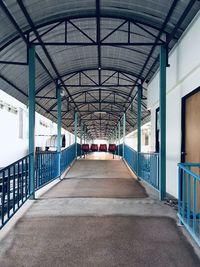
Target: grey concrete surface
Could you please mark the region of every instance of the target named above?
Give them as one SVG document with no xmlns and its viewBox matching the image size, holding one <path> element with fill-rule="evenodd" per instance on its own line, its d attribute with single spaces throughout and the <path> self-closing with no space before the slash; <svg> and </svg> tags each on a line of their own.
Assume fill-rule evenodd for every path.
<svg viewBox="0 0 200 267">
<path fill-rule="evenodd" d="M 71 179 L 64 179 L 58 184 L 48 192 L 45 194 L 43 198 L 59 198 L 76 197 L 80 197 L 113 198 L 143 198 L 147 197 L 144 187 L 142 187 L 138 181 L 134 179 L 116 178 L 101 178 L 97 179 L 89 178 L 81 179 Z"/>
<path fill-rule="evenodd" d="M 177 218 L 176 216 L 176 212 L 162 202 L 157 201 L 149 199 L 132 199 L 98 198 L 53 198 L 51 199 L 39 199 L 35 201 L 35 205 L 33 205 L 26 215 L 26 217 L 43 216 L 47 217 L 62 216 L 82 216 L 86 215 L 90 216 L 121 215 L 125 216 L 126 215 L 154 216 L 165 216 L 173 218 Z"/>
<path fill-rule="evenodd" d="M 47 218 L 45 217 L 25 218 L 20 221 L 7 238 L 0 252 L 1 266 L 8 267 L 14 267 L 18 266 L 23 267 L 47 266 L 52 267 L 58 266 L 79 267 L 92 267 L 96 266 L 103 267 L 122 266 L 127 267 L 131 266 L 138 267 L 150 266 L 163 267 L 167 266 L 194 267 L 199 266 L 199 261 L 192 248 L 181 233 L 172 219 L 166 218 L 121 216 L 97 217 L 87 217 L 61 217 Z"/>
<path fill-rule="evenodd" d="M 133 176 L 122 160 L 77 160 L 66 176 L 68 178 L 119 178 L 132 178 Z"/>
<path fill-rule="evenodd" d="M 74 267 L 99 266 L 104 267 L 111 266 L 132 266 L 136 267 L 151 266 L 200 266 L 200 262 L 194 252 L 198 253 L 198 249 L 188 235 L 184 228 L 177 226 L 177 220 L 176 211 L 158 200 L 158 193 L 141 181 L 140 183 L 145 189 L 148 195 L 146 198 L 102 198 L 58 197 L 58 192 L 65 191 L 63 180 L 57 184 L 48 192 L 34 201 L 31 207 L 4 239 L 0 243 L 0 267 L 24 267 L 29 266 L 38 267 L 54 267 L 61 266 Z M 93 177 L 93 180 L 101 182 L 103 178 L 111 181 L 114 179 L 116 184 L 122 180 L 134 182 L 133 177 L 134 176 L 122 161 L 101 161 L 101 163 L 89 160 L 85 161 L 81 160 L 76 162 L 66 176 L 66 181 L 71 180 L 75 182 L 78 180 L 87 181 Z M 75 185 L 74 189 L 76 192 L 77 188 Z M 56 187 L 60 188 L 58 191 Z"/>
</svg>

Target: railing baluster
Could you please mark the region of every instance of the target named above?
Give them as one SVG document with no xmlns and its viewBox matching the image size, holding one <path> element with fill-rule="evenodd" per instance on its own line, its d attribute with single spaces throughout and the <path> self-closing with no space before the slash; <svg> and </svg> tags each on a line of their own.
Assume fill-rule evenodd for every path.
<svg viewBox="0 0 200 267">
<path fill-rule="evenodd" d="M 6 190 L 5 181 L 5 171 L 3 171 L 2 174 L 2 203 L 1 218 L 2 216 L 1 221 L 3 226 L 4 225 L 4 221 L 5 207 L 5 188 Z"/>
<path fill-rule="evenodd" d="M 196 179 L 194 179 L 193 190 L 193 230 L 195 234 L 196 232 Z"/>
<path fill-rule="evenodd" d="M 23 202 L 23 198 L 24 192 L 23 191 L 24 177 L 24 162 L 22 159 L 21 164 L 22 164 L 21 167 L 21 205 Z"/>
<path fill-rule="evenodd" d="M 187 177 L 188 175 L 187 184 L 187 222 L 189 226 L 190 224 L 190 196 L 191 198 L 190 193 L 190 182 L 191 184 L 190 175 L 188 172 Z M 190 166 L 189 169 L 190 171 Z"/>
<path fill-rule="evenodd" d="M 20 171 L 20 166 L 18 161 L 17 166 L 17 205 L 19 209 L 19 204 L 20 200 L 19 195 L 20 191 L 19 193 L 20 183 L 20 177 L 19 179 Z"/>
<path fill-rule="evenodd" d="M 39 188 L 42 184 L 42 154 L 38 154 L 39 162 Z"/>
<path fill-rule="evenodd" d="M 185 220 L 185 172 L 183 169 L 182 176 L 182 212 L 183 220 Z"/>
<path fill-rule="evenodd" d="M 27 186 L 28 172 L 28 168 L 27 157 L 25 160 L 25 198 L 27 198 L 28 194 Z"/>
<path fill-rule="evenodd" d="M 179 213 L 182 217 L 182 214 L 181 210 L 182 212 L 182 208 L 181 193 L 181 184 L 182 174 L 182 170 L 179 165 L 178 170 L 178 201 L 179 199 L 178 204 L 178 215 Z"/>
<path fill-rule="evenodd" d="M 7 186 L 7 215 L 9 219 L 10 215 L 10 166 L 7 171 L 7 176 L 6 180 Z"/>
<path fill-rule="evenodd" d="M 15 163 L 13 166 L 13 204 L 12 202 L 13 206 L 12 204 L 13 208 L 13 214 L 15 211 L 15 181 L 16 177 L 15 174 L 16 176 L 15 171 Z"/>
</svg>

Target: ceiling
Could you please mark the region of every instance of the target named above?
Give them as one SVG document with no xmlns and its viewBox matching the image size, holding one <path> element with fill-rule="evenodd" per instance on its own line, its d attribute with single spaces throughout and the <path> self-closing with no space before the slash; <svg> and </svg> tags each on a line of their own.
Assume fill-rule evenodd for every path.
<svg viewBox="0 0 200 267">
<path fill-rule="evenodd" d="M 74 1 L 54 0 L 5 0 L 0 2 L 0 15 L 1 19 L 0 36 L 0 88 L 27 105 L 28 93 L 28 64 L 27 47 L 34 44 L 36 49 L 36 109 L 39 113 L 56 122 L 57 114 L 56 85 L 64 88 L 65 94 L 62 98 L 62 124 L 64 128 L 72 132 L 74 128 L 74 113 L 78 112 L 79 126 L 81 121 L 86 126 L 90 138 L 107 138 L 112 135 L 123 115 L 126 111 L 126 129 L 127 133 L 135 129 L 137 121 L 137 86 L 141 84 L 143 88 L 142 93 L 142 123 L 149 122 L 151 113 L 147 110 L 147 84 L 159 67 L 159 46 L 165 44 L 169 51 L 171 50 L 200 8 L 200 2 L 195 0 L 191 1 L 185 0 L 142 0 L 78 0 Z"/>
</svg>

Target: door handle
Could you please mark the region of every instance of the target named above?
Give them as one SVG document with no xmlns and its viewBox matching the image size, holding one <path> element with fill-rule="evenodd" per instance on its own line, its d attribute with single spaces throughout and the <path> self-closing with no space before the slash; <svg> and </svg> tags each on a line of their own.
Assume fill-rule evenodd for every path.
<svg viewBox="0 0 200 267">
<path fill-rule="evenodd" d="M 181 155 L 187 155 L 187 153 L 183 151 L 182 150 Z"/>
</svg>

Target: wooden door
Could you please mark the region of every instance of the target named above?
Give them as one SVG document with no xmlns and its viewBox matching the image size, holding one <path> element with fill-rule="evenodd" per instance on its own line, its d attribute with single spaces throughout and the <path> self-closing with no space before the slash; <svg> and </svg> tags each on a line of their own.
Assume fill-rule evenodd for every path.
<svg viewBox="0 0 200 267">
<path fill-rule="evenodd" d="M 194 163 L 200 163 L 200 91 L 199 91 L 194 94 L 191 95 L 185 99 L 184 111 L 185 115 L 184 146 L 184 160 L 185 162 Z M 200 184 L 198 181 L 197 184 L 197 197 L 196 201 L 197 207 L 197 211 L 199 214 L 200 210 Z M 193 179 L 191 178 L 190 188 L 191 188 L 190 192 L 191 198 L 191 208 L 193 208 Z M 194 167 L 191 170 L 195 173 L 199 175 L 200 175 L 200 168 Z M 187 186 L 187 180 L 186 182 L 185 180 L 186 184 Z"/>
</svg>

